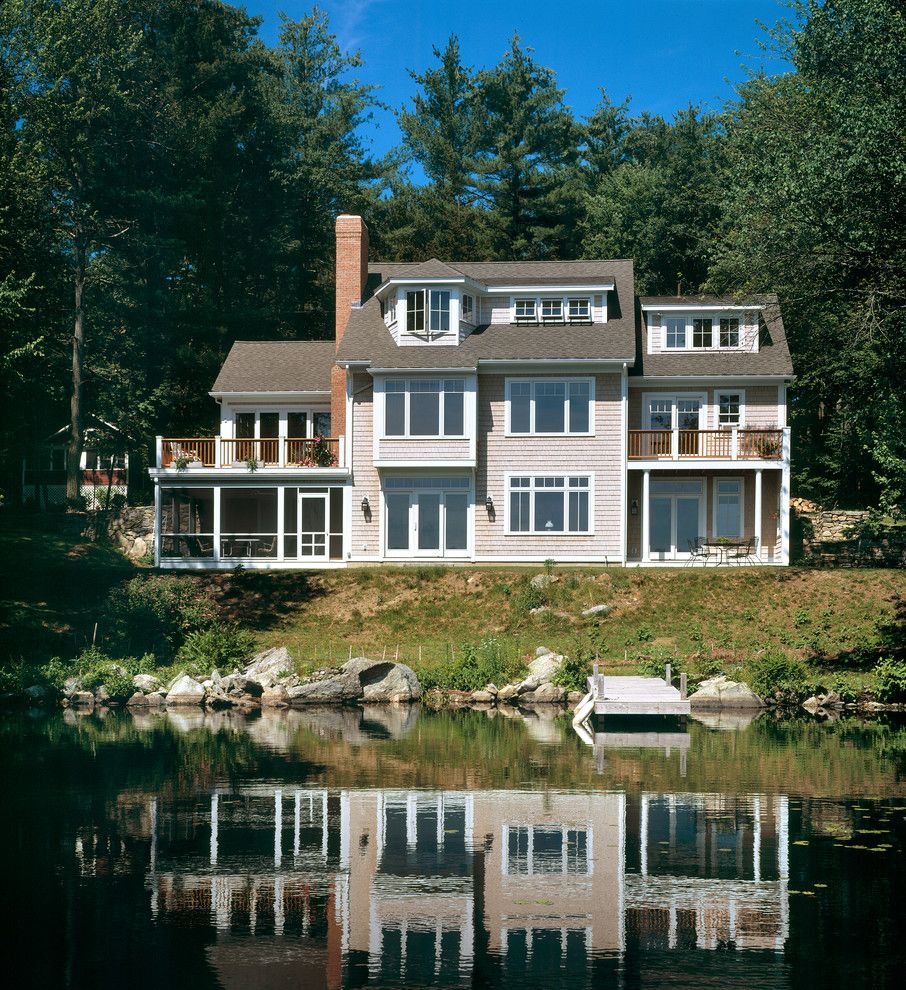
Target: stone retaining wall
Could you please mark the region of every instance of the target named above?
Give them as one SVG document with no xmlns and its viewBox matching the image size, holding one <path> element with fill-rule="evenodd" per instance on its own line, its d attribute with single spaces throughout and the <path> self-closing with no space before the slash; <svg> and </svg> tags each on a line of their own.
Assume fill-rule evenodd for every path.
<svg viewBox="0 0 906 990">
<path fill-rule="evenodd" d="M 146 506 L 126 506 L 119 510 L 111 513 L 107 519 L 106 528 L 107 534 L 123 551 L 131 559 L 139 559 L 153 550 L 154 519 L 154 505 Z M 99 525 L 103 512 L 98 517 L 98 521 L 89 525 Z"/>
<path fill-rule="evenodd" d="M 802 525 L 803 556 L 806 562 L 831 567 L 863 567 L 867 566 L 900 567 L 906 566 L 906 527 L 885 526 L 877 536 L 858 535 L 861 527 L 870 514 L 865 510 L 830 509 L 809 511 L 801 510 L 797 513 Z"/>
</svg>

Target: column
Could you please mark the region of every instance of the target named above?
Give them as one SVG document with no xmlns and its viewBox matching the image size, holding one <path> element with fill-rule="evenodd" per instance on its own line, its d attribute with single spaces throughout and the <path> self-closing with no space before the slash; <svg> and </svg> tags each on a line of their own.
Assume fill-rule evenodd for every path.
<svg viewBox="0 0 906 990">
<path fill-rule="evenodd" d="M 753 877 L 755 882 L 760 882 L 761 878 L 761 801 L 760 797 L 753 797 Z"/>
<path fill-rule="evenodd" d="M 219 562 L 221 549 L 221 540 L 220 536 L 221 530 L 221 488 L 215 485 L 213 489 L 213 515 L 214 537 L 214 560 Z"/>
<path fill-rule="evenodd" d="M 647 876 L 647 854 L 648 810 L 649 796 L 644 794 L 641 796 L 640 815 L 640 873 L 643 877 Z"/>
<path fill-rule="evenodd" d="M 159 482 L 155 479 L 154 484 L 154 555 L 155 568 L 160 566 L 161 550 L 161 494 Z"/>
<path fill-rule="evenodd" d="M 755 474 L 754 501 L 754 534 L 756 538 L 755 552 L 758 560 L 762 560 L 762 489 L 763 473 L 762 469 L 756 469 Z"/>
<path fill-rule="evenodd" d="M 293 848 L 294 856 L 298 856 L 300 849 L 300 818 L 301 792 L 297 790 L 295 793 L 294 810 L 294 839 Z"/>
<path fill-rule="evenodd" d="M 779 498 L 780 538 L 780 564 L 789 564 L 790 556 L 790 472 L 789 449 L 789 427 L 784 432 L 784 445 L 783 462 Z"/>
<path fill-rule="evenodd" d="M 284 558 L 285 543 L 284 538 L 284 528 L 285 522 L 284 509 L 286 488 L 280 484 L 277 488 L 277 537 L 276 558 L 282 561 Z M 282 445 L 285 443 L 285 438 L 281 438 L 278 442 Z M 280 460 L 283 464 L 283 455 L 281 446 Z"/>
<path fill-rule="evenodd" d="M 642 537 L 641 558 L 643 562 L 649 560 L 650 552 L 650 525 L 649 510 L 650 474 L 650 470 L 643 470 L 642 483 L 642 497 L 641 501 L 642 523 Z"/>
</svg>

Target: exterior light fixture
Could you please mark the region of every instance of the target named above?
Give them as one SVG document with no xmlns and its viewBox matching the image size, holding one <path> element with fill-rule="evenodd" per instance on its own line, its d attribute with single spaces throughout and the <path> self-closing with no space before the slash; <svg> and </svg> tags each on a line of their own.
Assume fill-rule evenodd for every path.
<svg viewBox="0 0 906 990">
<path fill-rule="evenodd" d="M 637 517 L 639 510 L 639 500 L 636 498 L 631 499 L 630 514 Z"/>
<path fill-rule="evenodd" d="M 488 493 L 485 500 L 485 505 L 487 510 L 489 511 L 493 510 L 494 506 L 492 495 Z"/>
<path fill-rule="evenodd" d="M 363 514 L 367 515 L 370 510 L 370 504 L 367 495 L 364 495 L 361 502 L 361 507 Z"/>
</svg>

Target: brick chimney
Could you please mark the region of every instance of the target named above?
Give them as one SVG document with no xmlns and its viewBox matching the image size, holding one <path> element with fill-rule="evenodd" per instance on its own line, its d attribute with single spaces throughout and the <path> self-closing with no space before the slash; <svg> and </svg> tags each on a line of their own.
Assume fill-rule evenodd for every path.
<svg viewBox="0 0 906 990">
<path fill-rule="evenodd" d="M 336 241 L 335 340 L 338 348 L 348 322 L 352 306 L 363 299 L 368 273 L 368 228 L 360 216 L 342 214 L 337 217 L 335 228 Z M 331 382 L 331 410 L 332 432 L 336 437 L 345 433 L 346 389 L 346 370 L 335 366 L 332 371 Z"/>
</svg>

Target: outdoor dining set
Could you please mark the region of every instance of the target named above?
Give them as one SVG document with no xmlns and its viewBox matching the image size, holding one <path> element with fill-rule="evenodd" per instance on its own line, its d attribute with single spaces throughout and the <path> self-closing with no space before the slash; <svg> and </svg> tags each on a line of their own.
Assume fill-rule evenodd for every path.
<svg viewBox="0 0 906 990">
<path fill-rule="evenodd" d="M 689 540 L 689 556 L 685 566 L 701 563 L 705 566 L 712 563 L 716 565 L 758 563 L 758 537 L 735 539 L 722 537 L 710 540 L 705 537 L 699 537 Z"/>
</svg>

